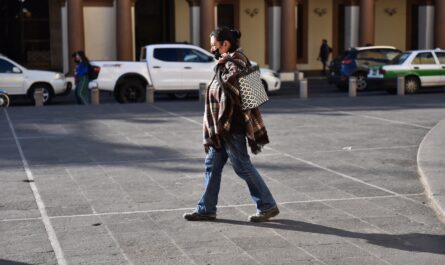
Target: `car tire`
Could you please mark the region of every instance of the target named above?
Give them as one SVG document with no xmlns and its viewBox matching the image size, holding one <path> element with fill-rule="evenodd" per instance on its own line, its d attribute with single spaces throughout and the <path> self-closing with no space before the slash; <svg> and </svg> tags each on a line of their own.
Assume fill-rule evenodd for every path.
<svg viewBox="0 0 445 265">
<path fill-rule="evenodd" d="M 9 96 L 5 94 L 0 92 L 0 108 L 4 107 L 8 107 L 10 103 L 10 101 Z"/>
<path fill-rule="evenodd" d="M 129 79 L 124 81 L 118 90 L 117 96 L 116 98 L 119 103 L 140 103 L 145 101 L 146 93 L 145 94 L 145 89 L 143 85 L 139 80 L 133 79 Z"/>
<path fill-rule="evenodd" d="M 408 94 L 413 94 L 417 92 L 419 90 L 420 86 L 420 82 L 418 78 L 413 76 L 407 76 L 405 80 L 405 93 Z"/>
<path fill-rule="evenodd" d="M 365 73 L 359 72 L 354 75 L 357 79 L 357 90 L 360 91 L 366 90 L 367 86 L 368 88 L 368 83 L 367 78 Z"/>
<path fill-rule="evenodd" d="M 28 95 L 30 98 L 33 104 L 35 104 L 35 94 L 38 89 L 42 89 L 43 91 L 43 103 L 45 104 L 49 104 L 53 98 L 54 96 L 54 94 L 52 88 L 49 84 L 41 83 L 37 83 L 39 84 L 35 84 L 32 86 Z"/>
</svg>

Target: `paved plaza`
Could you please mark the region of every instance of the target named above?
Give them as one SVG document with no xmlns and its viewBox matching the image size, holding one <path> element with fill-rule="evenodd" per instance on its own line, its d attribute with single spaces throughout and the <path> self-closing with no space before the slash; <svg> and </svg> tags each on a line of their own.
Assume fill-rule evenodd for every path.
<svg viewBox="0 0 445 265">
<path fill-rule="evenodd" d="M 255 211 L 246 186 L 236 175 L 229 164 L 224 168 L 217 220 L 210 222 L 188 222 L 182 219 L 183 213 L 193 209 L 203 190 L 202 104 L 195 100 L 161 100 L 152 105 L 139 104 L 123 105 L 110 103 L 97 106 L 54 105 L 41 108 L 17 106 L 0 111 L 0 264 L 22 265 L 29 264 L 186 264 L 343 265 L 445 265 L 445 227 L 431 205 L 418 174 L 417 157 L 419 146 L 427 133 L 445 117 L 445 95 L 441 93 L 425 93 L 401 97 L 379 93 L 353 98 L 337 93 L 324 97 L 315 97 L 304 101 L 286 93 L 273 96 L 262 109 L 271 142 L 259 156 L 252 155 L 253 162 L 268 184 L 278 203 L 282 214 L 270 222 L 257 224 L 247 222 L 247 217 Z"/>
</svg>

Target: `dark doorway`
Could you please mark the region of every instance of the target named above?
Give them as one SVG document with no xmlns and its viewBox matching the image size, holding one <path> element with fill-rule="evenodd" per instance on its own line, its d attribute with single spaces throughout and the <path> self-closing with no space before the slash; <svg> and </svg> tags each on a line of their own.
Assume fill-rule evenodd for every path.
<svg viewBox="0 0 445 265">
<path fill-rule="evenodd" d="M 218 5 L 217 8 L 217 25 L 218 27 L 223 26 L 230 27 L 228 28 L 235 29 L 239 29 L 239 5 L 238 0 L 221 0 Z"/>
<path fill-rule="evenodd" d="M 297 56 L 297 64 L 303 64 L 308 62 L 308 58 L 307 54 L 308 48 L 308 0 L 297 1 L 297 20 L 296 18 L 297 26 L 296 34 L 297 48 L 296 52 Z"/>
<path fill-rule="evenodd" d="M 345 17 L 345 11 L 347 6 L 344 0 L 337 0 L 334 4 L 334 30 L 332 47 L 333 49 L 333 56 L 334 58 L 345 50 L 345 28 L 346 24 Z"/>
<path fill-rule="evenodd" d="M 1 26 L 0 31 L 0 53 L 5 55 L 23 65 L 32 68 L 39 68 L 46 69 L 51 68 L 50 43 L 49 10 L 48 0 L 35 1 L 25 0 L 0 0 L 0 22 Z"/>
<path fill-rule="evenodd" d="M 136 1 L 135 6 L 135 34 L 136 58 L 140 57 L 141 46 L 152 44 L 171 42 L 175 42 L 175 27 L 174 0 L 152 0 L 148 1 Z"/>
<path fill-rule="evenodd" d="M 419 37 L 418 33 L 419 27 L 418 29 L 419 17 L 419 5 L 424 4 L 423 1 L 410 0 L 407 4 L 407 20 L 406 49 L 409 50 L 414 50 L 419 48 Z"/>
</svg>

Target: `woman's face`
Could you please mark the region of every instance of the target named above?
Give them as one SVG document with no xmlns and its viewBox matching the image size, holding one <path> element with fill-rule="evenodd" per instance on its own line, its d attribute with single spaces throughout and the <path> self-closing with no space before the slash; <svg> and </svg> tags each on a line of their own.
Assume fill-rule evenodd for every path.
<svg viewBox="0 0 445 265">
<path fill-rule="evenodd" d="M 228 41 L 223 41 L 223 42 L 216 40 L 217 39 L 213 36 L 211 36 L 210 41 L 211 51 L 213 54 L 217 54 L 218 53 L 222 55 L 226 53 L 229 50 L 230 44 Z"/>
</svg>

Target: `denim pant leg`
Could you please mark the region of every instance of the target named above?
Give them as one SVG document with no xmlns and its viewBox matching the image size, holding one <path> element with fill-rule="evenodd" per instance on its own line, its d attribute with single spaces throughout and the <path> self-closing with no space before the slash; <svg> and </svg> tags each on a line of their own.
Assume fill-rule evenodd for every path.
<svg viewBox="0 0 445 265">
<path fill-rule="evenodd" d="M 206 157 L 205 162 L 205 190 L 197 206 L 196 211 L 202 214 L 216 214 L 218 198 L 218 196 L 220 189 L 221 177 L 223 168 L 227 161 L 228 157 L 226 150 L 222 147 L 220 150 L 216 150 L 212 147 L 211 147 Z"/>
<path fill-rule="evenodd" d="M 226 141 L 225 146 L 232 165 L 237 175 L 246 181 L 253 201 L 256 203 L 258 212 L 263 212 L 275 207 L 276 207 L 276 203 L 269 189 L 259 173 L 252 164 L 247 150 L 246 137 L 242 134 L 233 134 L 230 139 Z"/>
</svg>

